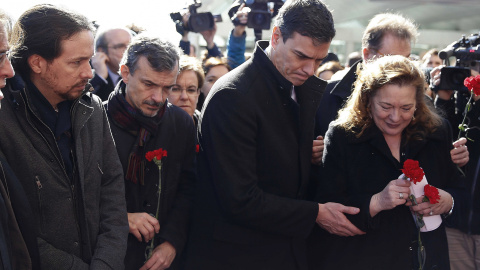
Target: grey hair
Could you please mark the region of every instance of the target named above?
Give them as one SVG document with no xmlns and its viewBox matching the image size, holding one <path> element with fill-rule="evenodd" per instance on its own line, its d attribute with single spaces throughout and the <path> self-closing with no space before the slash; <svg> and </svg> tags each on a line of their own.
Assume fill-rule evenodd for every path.
<svg viewBox="0 0 480 270">
<path fill-rule="evenodd" d="M 154 38 L 143 35 L 141 35 L 134 38 L 128 47 L 123 56 L 121 63 L 121 65 L 126 65 L 129 69 L 130 73 L 133 75 L 137 67 L 137 63 L 141 56 L 144 56 L 148 61 L 151 67 L 157 72 L 172 71 L 179 66 L 178 64 L 181 53 L 178 47 L 168 41 L 158 38 Z"/>
</svg>

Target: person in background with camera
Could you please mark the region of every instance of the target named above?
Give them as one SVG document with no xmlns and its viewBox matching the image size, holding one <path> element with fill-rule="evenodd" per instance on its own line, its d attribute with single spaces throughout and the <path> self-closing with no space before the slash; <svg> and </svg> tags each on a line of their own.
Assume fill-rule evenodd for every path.
<svg viewBox="0 0 480 270">
<path fill-rule="evenodd" d="M 198 167 L 196 197 L 194 203 L 194 211 L 186 257 L 186 269 L 271 269 L 282 270 L 307 269 L 305 240 L 315 223 L 338 235 L 353 235 L 363 233 L 346 220 L 345 214 L 356 214 L 358 209 L 332 203 L 320 204 L 305 200 L 310 177 L 314 116 L 325 82 L 314 76 L 315 71 L 326 56 L 335 32 L 332 15 L 325 5 L 319 0 L 291 0 L 285 2 L 276 19 L 270 41 L 259 41 L 251 59 L 222 77 L 217 81 L 208 95 L 200 120 L 199 133 L 200 152 L 197 157 Z"/>
<path fill-rule="evenodd" d="M 461 132 L 461 135 L 470 138 L 466 142 L 469 152 L 469 162 L 462 168 L 465 172 L 466 184 L 467 189 L 470 190 L 469 195 L 465 200 L 467 201 L 462 208 L 456 207 L 456 209 L 446 223 L 447 227 L 446 231 L 449 245 L 450 266 L 452 270 L 459 270 L 480 269 L 480 255 L 477 253 L 480 248 L 480 178 L 479 174 L 480 150 L 480 96 L 473 96 L 471 107 L 466 116 L 466 123 L 468 123 L 468 133 Z M 463 85 L 463 80 L 459 80 L 458 89 L 454 90 L 435 90 L 439 88 L 445 88 L 440 86 L 443 80 L 451 82 L 458 79 L 453 78 L 452 74 L 442 78 L 442 70 L 446 67 L 442 65 L 435 68 L 431 71 L 431 85 L 436 92 L 435 107 L 443 113 L 449 121 L 455 135 L 459 133 L 458 127 L 464 117 L 464 112 L 465 106 L 471 94 L 461 90 Z M 472 76 L 478 75 L 478 71 L 472 70 L 470 72 Z"/>
<path fill-rule="evenodd" d="M 189 8 L 178 13 L 171 14 L 172 19 L 176 22 L 176 29 L 179 34 L 182 35 L 182 38 L 179 45 L 180 47 L 186 55 L 190 55 L 191 44 L 188 38 L 189 33 L 198 31 L 195 27 L 190 19 L 192 15 L 190 10 L 195 9 L 196 11 L 196 6 L 190 6 Z M 212 16 L 212 20 L 211 22 L 212 26 L 205 30 L 199 31 L 204 39 L 206 43 L 207 57 L 222 57 L 223 55 L 220 50 L 214 42 L 214 39 L 217 29 L 216 23 Z M 179 20 L 178 16 L 181 16 L 182 20 Z M 205 16 L 205 13 L 201 14 Z M 191 4 L 194 5 L 199 5 L 197 4 Z"/>
<path fill-rule="evenodd" d="M 94 56 L 91 60 L 91 65 L 95 71 L 94 76 L 90 81 L 94 89 L 94 93 L 100 97 L 105 102 L 121 78 L 119 74 L 120 62 L 127 47 L 134 33 L 130 29 L 124 28 L 102 28 L 101 26 L 96 34 L 95 43 L 95 49 L 96 51 Z"/>
<path fill-rule="evenodd" d="M 248 14 L 251 10 L 250 8 L 245 6 L 245 3 L 242 3 L 235 12 L 235 7 L 232 7 L 229 12 L 234 14 L 231 18 L 232 23 L 234 24 L 234 28 L 230 33 L 227 43 L 227 57 L 229 66 L 233 69 L 245 62 L 246 40 L 246 30 L 248 18 Z"/>
</svg>

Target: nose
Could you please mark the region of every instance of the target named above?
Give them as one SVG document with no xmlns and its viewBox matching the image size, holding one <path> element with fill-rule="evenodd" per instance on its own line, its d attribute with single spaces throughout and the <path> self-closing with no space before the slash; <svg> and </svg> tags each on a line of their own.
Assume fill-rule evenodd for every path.
<svg viewBox="0 0 480 270">
<path fill-rule="evenodd" d="M 9 60 L 7 58 L 1 66 L 0 64 L 0 76 L 2 79 L 6 78 L 10 78 L 14 76 L 14 74 L 15 74 L 12 66 Z"/>
<path fill-rule="evenodd" d="M 399 110 L 397 109 L 392 109 L 391 113 L 390 114 L 390 119 L 395 122 L 399 120 L 400 114 Z"/>
<path fill-rule="evenodd" d="M 313 76 L 315 72 L 317 67 L 317 63 L 313 60 L 309 61 L 304 65 L 303 71 L 310 77 Z"/>
<path fill-rule="evenodd" d="M 163 90 L 161 88 L 153 92 L 152 97 L 151 95 L 152 100 L 156 102 L 157 103 L 164 102 L 163 98 L 164 96 Z"/>
<path fill-rule="evenodd" d="M 90 65 L 87 60 L 87 62 L 83 65 L 81 74 L 82 78 L 90 79 L 93 78 L 93 73 Z"/>
<path fill-rule="evenodd" d="M 180 97 L 181 100 L 185 100 L 188 99 L 188 96 L 185 88 L 184 90 L 182 90 Z"/>
</svg>

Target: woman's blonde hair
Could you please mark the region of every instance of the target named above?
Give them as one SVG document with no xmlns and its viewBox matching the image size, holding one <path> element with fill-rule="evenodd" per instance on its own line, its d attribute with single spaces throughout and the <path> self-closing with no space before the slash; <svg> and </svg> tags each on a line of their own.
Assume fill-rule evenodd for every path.
<svg viewBox="0 0 480 270">
<path fill-rule="evenodd" d="M 358 138 L 366 130 L 374 124 L 371 114 L 370 107 L 372 99 L 382 87 L 386 85 L 413 86 L 416 91 L 416 108 L 413 119 L 405 129 L 405 135 L 407 140 L 420 140 L 425 138 L 427 134 L 434 132 L 437 127 L 441 125 L 441 117 L 425 102 L 424 87 L 424 76 L 422 71 L 417 67 L 415 63 L 402 56 L 387 56 L 371 61 L 364 65 L 363 70 L 358 70 L 358 77 L 354 85 L 354 90 L 347 102 L 344 108 L 340 110 L 338 117 L 335 123 L 343 127 L 348 131 L 353 132 Z"/>
</svg>

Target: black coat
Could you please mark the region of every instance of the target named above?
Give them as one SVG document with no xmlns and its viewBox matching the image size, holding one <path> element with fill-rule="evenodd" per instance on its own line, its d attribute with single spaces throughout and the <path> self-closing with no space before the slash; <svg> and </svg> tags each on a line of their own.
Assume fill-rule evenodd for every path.
<svg viewBox="0 0 480 270">
<path fill-rule="evenodd" d="M 313 135 L 314 116 L 325 82 L 313 76 L 300 87 L 295 87 L 298 104 L 289 96 L 293 85 L 281 75 L 263 51 L 268 42 L 259 42 L 251 59 L 219 79 L 208 96 L 200 122 L 199 132 L 201 151 L 198 157 L 198 186 L 194 208 L 191 237 L 187 253 L 187 269 L 306 269 L 305 240 L 315 223 L 318 212 L 318 204 L 304 200 L 309 177 Z"/>
<path fill-rule="evenodd" d="M 176 248 L 176 257 L 169 269 L 177 269 L 180 256 L 186 241 L 195 177 L 195 131 L 193 119 L 180 108 L 168 103 L 164 113 L 160 121 L 156 135 L 152 134 L 150 140 L 146 142 L 145 152 L 161 148 L 167 151 L 167 157 L 162 159 L 162 174 L 161 205 L 159 214 L 160 230 L 155 239 L 155 247 L 166 240 Z M 145 212 L 155 215 L 157 207 L 159 174 L 157 165 L 153 162 L 146 161 L 145 172 L 145 186 L 125 179 L 126 200 L 128 213 Z M 112 133 L 124 172 L 125 174 L 128 167 L 128 159 L 133 146 L 136 141 L 136 137 L 116 124 L 109 113 Z M 145 250 L 147 243 L 138 241 L 134 235 L 129 233 L 125 263 L 125 269 L 139 269 L 145 262 Z"/>
<path fill-rule="evenodd" d="M 375 125 L 367 130 L 359 139 L 339 126 L 331 125 L 326 135 L 323 166 L 317 194 L 319 202 L 333 201 L 360 208 L 360 213 L 348 217 L 358 228 L 366 232 L 365 236 L 341 237 L 332 235 L 320 230 L 315 231 L 310 240 L 310 257 L 311 269 L 413 269 L 417 250 L 416 243 L 418 236 L 412 215 L 408 207 L 403 205 L 381 212 L 372 218 L 369 213 L 370 200 L 373 195 L 383 190 L 391 180 L 397 179 L 400 175 L 403 162 L 407 159 L 418 160 L 425 173 L 427 181 L 432 185 L 447 191 L 455 198 L 455 207 L 460 200 L 462 181 L 457 170 L 450 157 L 452 135 L 445 120 L 443 126 L 423 140 L 409 142 L 401 148 L 401 163 L 394 158 L 381 132 Z M 437 229 L 430 232 L 422 233 L 422 240 L 426 250 L 426 264 L 424 269 L 449 269 L 448 250 L 444 223 Z M 432 268 L 435 264 L 439 268 Z"/>
<path fill-rule="evenodd" d="M 318 136 L 319 135 L 324 136 L 329 126 L 330 122 L 337 118 L 338 111 L 342 108 L 346 101 L 353 91 L 354 83 L 357 77 L 356 72 L 357 68 L 361 68 L 361 61 L 359 61 L 352 66 L 341 80 L 329 82 L 321 99 L 320 104 L 316 113 L 315 122 L 315 135 Z"/>
</svg>

